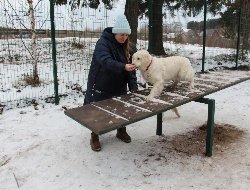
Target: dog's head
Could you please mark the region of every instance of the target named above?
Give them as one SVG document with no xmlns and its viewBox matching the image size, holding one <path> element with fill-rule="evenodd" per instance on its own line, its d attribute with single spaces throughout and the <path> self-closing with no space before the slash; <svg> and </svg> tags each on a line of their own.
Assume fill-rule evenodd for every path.
<svg viewBox="0 0 250 190">
<path fill-rule="evenodd" d="M 141 50 L 137 51 L 137 52 L 133 54 L 132 59 L 132 64 L 134 64 L 137 68 L 141 70 L 145 70 L 150 62 L 152 58 L 151 56 L 147 50 Z"/>
</svg>

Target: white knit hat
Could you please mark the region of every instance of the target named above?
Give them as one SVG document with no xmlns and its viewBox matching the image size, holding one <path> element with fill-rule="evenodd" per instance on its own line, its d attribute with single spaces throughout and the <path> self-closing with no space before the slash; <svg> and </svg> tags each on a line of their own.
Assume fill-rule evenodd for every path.
<svg viewBox="0 0 250 190">
<path fill-rule="evenodd" d="M 128 22 L 124 14 L 120 15 L 118 15 L 116 19 L 116 21 L 114 27 L 112 29 L 112 33 L 115 34 L 129 34 L 127 35 L 131 34 L 131 30 Z"/>
</svg>

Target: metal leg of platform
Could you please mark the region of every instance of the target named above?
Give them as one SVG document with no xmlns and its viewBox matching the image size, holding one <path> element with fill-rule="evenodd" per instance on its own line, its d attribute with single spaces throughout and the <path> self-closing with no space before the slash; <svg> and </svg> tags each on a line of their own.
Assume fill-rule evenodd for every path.
<svg viewBox="0 0 250 190">
<path fill-rule="evenodd" d="M 215 106 L 215 101 L 216 100 L 212 99 L 205 98 L 204 97 L 197 100 L 195 101 L 198 102 L 208 104 L 208 113 L 207 128 L 206 145 L 206 156 L 211 157 L 212 155 L 212 150 L 214 134 L 214 122 Z"/>
<path fill-rule="evenodd" d="M 162 115 L 164 114 L 160 113 L 158 114 L 157 115 L 157 124 L 156 135 L 162 135 Z"/>
</svg>

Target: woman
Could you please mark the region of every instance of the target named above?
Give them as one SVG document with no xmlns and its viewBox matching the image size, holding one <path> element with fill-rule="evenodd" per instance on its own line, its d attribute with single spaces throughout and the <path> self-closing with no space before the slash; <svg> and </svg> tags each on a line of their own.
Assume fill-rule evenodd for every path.
<svg viewBox="0 0 250 190">
<path fill-rule="evenodd" d="M 137 80 L 135 70 L 135 66 L 129 63 L 130 61 L 130 51 L 128 35 L 132 32 L 131 31 L 128 21 L 124 15 L 121 15 L 117 17 L 114 27 L 109 27 L 104 30 L 101 37 L 97 42 L 95 48 L 92 60 L 88 77 L 87 90 L 85 96 L 84 104 L 90 104 L 88 103 L 99 101 L 110 98 L 114 96 L 119 96 L 127 93 L 127 85 L 131 92 L 136 91 L 138 87 L 137 84 Z M 97 151 L 101 151 L 101 145 L 99 141 L 99 136 L 92 132 L 91 135 L 90 143 L 92 150 Z M 124 142 L 129 143 L 131 142 L 131 137 L 127 134 L 125 126 L 121 128 L 119 130 L 118 128 L 116 136 L 118 138 Z"/>
</svg>

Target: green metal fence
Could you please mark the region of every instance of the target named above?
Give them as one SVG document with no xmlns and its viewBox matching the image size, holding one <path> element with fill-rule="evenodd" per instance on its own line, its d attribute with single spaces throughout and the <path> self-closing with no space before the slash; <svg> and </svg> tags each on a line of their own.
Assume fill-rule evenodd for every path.
<svg viewBox="0 0 250 190">
<path fill-rule="evenodd" d="M 97 9 L 85 8 L 79 8 L 72 10 L 71 5 L 54 6 L 54 17 L 51 13 L 50 0 L 33 1 L 35 24 L 35 32 L 32 28 L 32 24 L 30 19 L 29 6 L 26 0 L 15 1 L 13 0 L 0 0 L 0 7 L 0 55 L 0 107 L 6 106 L 6 108 L 19 107 L 34 104 L 41 102 L 55 102 L 59 101 L 59 97 L 65 96 L 78 95 L 83 97 L 83 93 L 86 88 L 88 72 L 95 44 L 100 36 L 103 29 L 108 26 L 113 26 L 116 14 L 124 12 L 125 6 L 125 1 L 119 1 L 114 3 L 114 8 L 109 10 L 101 3 Z M 246 34 L 249 30 L 249 22 L 245 22 L 248 12 L 242 12 L 227 19 L 232 24 L 234 32 L 228 32 L 222 22 L 217 28 L 206 28 L 205 61 L 204 70 L 220 68 L 224 66 L 233 66 L 249 65 L 249 38 Z M 190 58 L 193 65 L 198 72 L 202 70 L 203 37 L 204 32 L 200 22 L 204 21 L 204 13 L 202 12 L 195 17 L 182 17 L 183 11 L 180 10 L 171 15 L 167 6 L 163 6 L 162 10 L 163 14 L 163 32 L 162 39 L 164 50 L 167 55 L 181 55 Z M 139 18 L 137 49 L 148 49 L 148 44 L 155 33 L 149 34 L 148 26 L 150 22 L 144 13 Z M 37 70 L 39 78 L 39 82 L 34 81 L 34 63 L 37 63 Z M 34 52 L 34 31 L 36 35 L 35 41 L 36 47 Z M 138 72 L 137 74 L 139 81 L 143 82 Z M 210 19 L 215 18 L 208 15 L 207 22 Z M 242 43 L 248 38 L 248 43 Z M 196 25 L 191 25 L 194 20 Z M 56 26 L 53 30 L 53 22 Z M 188 23 L 191 27 L 187 29 Z M 53 35 L 55 40 L 53 45 Z"/>
</svg>

